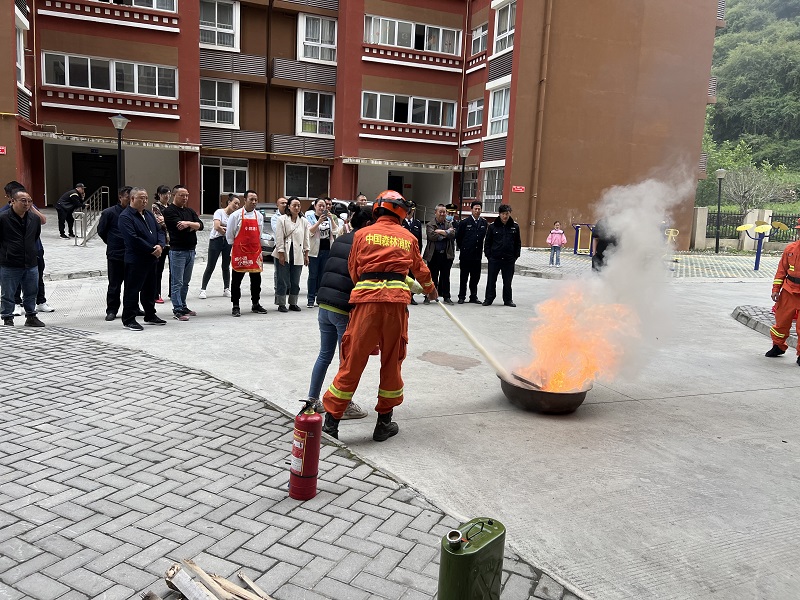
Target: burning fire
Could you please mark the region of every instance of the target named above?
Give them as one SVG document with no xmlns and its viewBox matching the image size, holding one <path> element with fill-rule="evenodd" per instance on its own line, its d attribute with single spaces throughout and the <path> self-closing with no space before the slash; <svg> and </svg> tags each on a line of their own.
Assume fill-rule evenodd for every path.
<svg viewBox="0 0 800 600">
<path fill-rule="evenodd" d="M 639 337 L 639 318 L 631 308 L 622 304 L 602 304 L 588 298 L 586 293 L 576 285 L 571 287 L 561 296 L 545 301 L 538 306 L 538 317 L 534 319 L 535 327 L 531 335 L 531 344 L 536 356 L 531 364 L 519 370 L 520 375 L 540 385 L 543 390 L 554 392 L 565 392 L 584 389 L 595 379 L 611 379 L 619 372 L 624 356 L 626 342 Z"/>
</svg>

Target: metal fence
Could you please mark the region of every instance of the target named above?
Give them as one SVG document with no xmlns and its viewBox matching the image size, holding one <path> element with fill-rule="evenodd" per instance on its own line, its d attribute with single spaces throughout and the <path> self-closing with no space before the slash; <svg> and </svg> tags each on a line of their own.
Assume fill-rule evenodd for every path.
<svg viewBox="0 0 800 600">
<path fill-rule="evenodd" d="M 745 215 L 741 213 L 721 211 L 720 216 L 720 239 L 734 239 L 738 238 L 740 234 L 735 229 L 743 224 Z M 706 228 L 706 238 L 716 238 L 717 216 L 717 211 L 709 211 Z"/>
<path fill-rule="evenodd" d="M 793 242 L 796 238 L 797 231 L 796 227 L 800 214 L 781 214 L 773 213 L 772 218 L 773 222 L 778 221 L 787 225 L 790 228 L 786 231 L 773 230 L 770 235 L 769 241 L 774 242 Z"/>
</svg>

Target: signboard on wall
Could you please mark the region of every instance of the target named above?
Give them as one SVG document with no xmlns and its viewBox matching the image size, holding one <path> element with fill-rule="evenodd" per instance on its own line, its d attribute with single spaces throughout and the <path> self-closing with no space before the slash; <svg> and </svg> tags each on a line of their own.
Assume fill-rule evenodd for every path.
<svg viewBox="0 0 800 600">
<path fill-rule="evenodd" d="M 512 193 L 524 193 L 526 188 L 524 187 L 526 186 L 512 186 Z"/>
<path fill-rule="evenodd" d="M 0 155 L 6 155 L 7 153 L 7 147 L 5 146 L 0 146 Z"/>
</svg>

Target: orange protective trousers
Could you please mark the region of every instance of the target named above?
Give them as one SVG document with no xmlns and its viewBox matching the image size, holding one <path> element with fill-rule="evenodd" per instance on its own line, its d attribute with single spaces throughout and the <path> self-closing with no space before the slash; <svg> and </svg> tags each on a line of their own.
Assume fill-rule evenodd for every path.
<svg viewBox="0 0 800 600">
<path fill-rule="evenodd" d="M 783 289 L 780 293 L 775 309 L 775 324 L 770 330 L 770 334 L 774 344 L 784 351 L 788 349 L 787 339 L 791 330 L 791 326 L 797 310 L 800 309 L 800 294 L 793 293 Z M 800 338 L 800 320 L 798 320 L 795 328 L 797 337 Z M 798 356 L 800 356 L 800 344 L 798 344 L 797 351 Z"/>
<path fill-rule="evenodd" d="M 384 415 L 403 402 L 403 385 L 401 366 L 405 358 L 408 339 L 408 312 L 406 303 L 392 302 L 369 302 L 356 304 L 350 313 L 350 320 L 341 342 L 341 360 L 338 372 L 333 382 L 322 398 L 325 410 L 339 420 L 357 388 L 371 352 L 378 346 L 381 360 L 380 381 L 375 411 Z"/>
</svg>

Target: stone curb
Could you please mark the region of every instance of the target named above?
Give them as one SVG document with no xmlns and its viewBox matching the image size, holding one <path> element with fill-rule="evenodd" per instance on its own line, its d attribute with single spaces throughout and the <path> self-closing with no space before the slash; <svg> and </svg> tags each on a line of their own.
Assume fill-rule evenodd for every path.
<svg viewBox="0 0 800 600">
<path fill-rule="evenodd" d="M 743 305 L 735 308 L 731 315 L 734 319 L 748 327 L 770 338 L 770 329 L 774 324 L 774 319 L 769 308 L 747 305 Z M 794 335 L 790 335 L 786 342 L 790 347 L 797 348 L 798 338 Z"/>
</svg>

